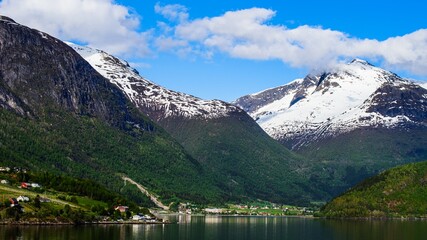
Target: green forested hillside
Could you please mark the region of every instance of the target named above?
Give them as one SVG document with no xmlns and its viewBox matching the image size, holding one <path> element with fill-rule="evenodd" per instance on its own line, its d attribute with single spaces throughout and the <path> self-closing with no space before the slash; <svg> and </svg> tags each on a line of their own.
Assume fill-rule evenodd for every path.
<svg viewBox="0 0 427 240">
<path fill-rule="evenodd" d="M 404 216 L 427 217 L 427 162 L 409 164 L 391 169 L 364 181 L 359 184 L 342 195 L 334 199 L 323 208 L 322 215 L 328 217 L 399 217 Z"/>
<path fill-rule="evenodd" d="M 403 127 L 399 129 L 376 128 L 378 129 L 360 129 L 320 141 L 304 147 L 296 151 L 312 162 L 312 183 L 317 182 L 321 184 L 320 188 L 328 192 L 333 196 L 341 193 L 364 179 L 375 175 L 384 170 L 412 162 L 418 162 L 427 159 L 427 128 L 420 126 L 415 126 L 411 127 Z"/>
<path fill-rule="evenodd" d="M 166 200 L 173 201 L 175 196 L 179 198 L 203 202 L 220 201 L 221 192 L 210 185 L 198 163 L 188 156 L 180 146 L 167 138 L 164 133 L 132 132 L 125 132 L 119 129 L 113 128 L 95 118 L 79 116 L 57 112 L 53 118 L 37 121 L 20 116 L 5 110 L 0 110 L 0 163 L 4 166 L 14 166 L 25 167 L 30 169 L 50 171 L 54 173 L 66 173 L 73 176 L 93 179 L 118 191 L 123 184 L 119 174 L 125 174 L 146 186 Z"/>
<path fill-rule="evenodd" d="M 230 200 L 252 197 L 277 202 L 299 204 L 308 204 L 311 200 L 325 199 L 329 197 L 324 191 L 317 189 L 315 184 L 309 182 L 310 175 L 308 162 L 303 158 L 289 151 L 267 135 L 250 117 L 245 114 L 237 113 L 231 116 L 213 119 L 176 119 L 170 118 L 162 120 L 160 123 L 172 136 L 176 138 L 193 157 L 198 160 L 215 181 L 216 185 L 227 192 Z"/>
</svg>

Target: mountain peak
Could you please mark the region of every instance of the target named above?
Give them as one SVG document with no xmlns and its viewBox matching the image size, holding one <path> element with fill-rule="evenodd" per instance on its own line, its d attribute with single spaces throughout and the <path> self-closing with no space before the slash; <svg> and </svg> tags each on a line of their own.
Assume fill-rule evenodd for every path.
<svg viewBox="0 0 427 240">
<path fill-rule="evenodd" d="M 349 65 L 354 64 L 358 64 L 365 65 L 374 66 L 365 60 L 357 58 L 354 58 L 349 64 Z"/>
<path fill-rule="evenodd" d="M 16 25 L 16 22 L 12 19 L 8 17 L 0 15 L 0 21 L 10 22 L 11 23 L 15 23 Z"/>
</svg>

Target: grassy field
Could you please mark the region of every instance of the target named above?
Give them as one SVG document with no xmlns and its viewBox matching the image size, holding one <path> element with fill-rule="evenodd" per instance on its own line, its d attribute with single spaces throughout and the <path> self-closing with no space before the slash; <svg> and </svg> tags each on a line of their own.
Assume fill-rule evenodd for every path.
<svg viewBox="0 0 427 240">
<path fill-rule="evenodd" d="M 47 221 L 54 222 L 61 221 L 61 217 L 63 217 L 65 212 L 75 212 L 84 213 L 87 215 L 95 216 L 91 211 L 94 206 L 99 206 L 103 208 L 108 208 L 107 204 L 103 202 L 80 196 L 68 196 L 66 193 L 48 190 L 41 192 L 36 192 L 31 190 L 23 189 L 13 185 L 1 184 L 0 187 L 0 197 L 2 209 L 0 212 L 1 219 L 10 219 L 10 214 L 7 212 L 9 208 L 7 206 L 10 198 L 17 198 L 20 196 L 24 196 L 29 197 L 30 201 L 28 202 L 19 202 L 24 212 L 19 217 L 25 216 L 26 221 Z M 50 199 L 50 202 L 41 202 L 38 208 L 35 202 L 37 195 L 42 198 Z"/>
<path fill-rule="evenodd" d="M 53 191 L 45 191 L 42 193 L 38 193 L 30 190 L 24 189 L 14 186 L 2 184 L 0 187 L 1 200 L 4 202 L 11 198 L 16 198 L 19 196 L 27 196 L 32 200 L 38 195 L 43 198 L 47 198 L 47 199 L 51 200 L 51 203 L 59 205 L 65 205 L 67 204 L 71 206 L 69 207 L 80 208 L 85 210 L 89 210 L 91 206 L 98 204 L 99 205 L 105 205 L 105 203 L 98 201 L 82 197 L 77 197 L 78 200 L 78 204 L 63 200 L 57 198 L 59 197 L 57 196 L 64 195 L 59 192 Z"/>
</svg>

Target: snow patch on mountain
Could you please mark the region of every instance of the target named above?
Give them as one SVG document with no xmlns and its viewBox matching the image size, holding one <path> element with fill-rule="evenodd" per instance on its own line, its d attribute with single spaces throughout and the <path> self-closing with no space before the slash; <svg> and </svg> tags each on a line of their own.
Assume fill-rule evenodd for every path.
<svg viewBox="0 0 427 240">
<path fill-rule="evenodd" d="M 87 61 L 102 75 L 125 92 L 129 99 L 133 102 L 154 120 L 158 121 L 164 118 L 171 117 L 200 118 L 218 118 L 227 116 L 232 112 L 242 112 L 242 109 L 219 100 L 205 100 L 186 94 L 169 90 L 154 83 L 140 76 L 138 72 L 125 61 L 117 58 L 103 51 L 81 46 L 71 43 L 67 43 L 83 57 Z"/>
<path fill-rule="evenodd" d="M 393 115 L 385 115 L 377 111 L 372 110 L 378 99 L 378 95 L 391 93 L 378 91 L 387 85 L 394 91 L 405 91 L 409 89 L 414 89 L 414 83 L 404 79 L 390 72 L 374 66 L 363 60 L 356 59 L 349 63 L 340 65 L 326 73 L 305 77 L 315 82 L 301 86 L 304 81 L 299 79 L 284 86 L 249 95 L 236 100 L 236 104 L 246 110 L 271 137 L 280 140 L 298 139 L 293 144 L 293 148 L 298 148 L 304 145 L 328 136 L 333 136 L 359 128 L 377 126 L 392 127 L 403 122 L 410 122 L 414 120 L 403 114 L 399 116 L 399 110 Z M 264 105 L 262 98 L 268 96 L 274 96 L 278 89 L 289 89 L 276 95 L 272 101 L 267 101 Z M 256 106 L 246 103 L 257 102 Z"/>
</svg>

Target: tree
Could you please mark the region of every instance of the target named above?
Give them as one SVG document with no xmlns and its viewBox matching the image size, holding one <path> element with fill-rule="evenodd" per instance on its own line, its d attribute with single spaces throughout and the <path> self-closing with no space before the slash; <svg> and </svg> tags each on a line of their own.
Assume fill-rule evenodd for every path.
<svg viewBox="0 0 427 240">
<path fill-rule="evenodd" d="M 6 209 L 6 216 L 10 218 L 14 218 L 17 222 L 19 220 L 20 216 L 20 214 L 21 210 L 19 206 L 14 206 L 16 207 L 11 207 Z"/>
<path fill-rule="evenodd" d="M 77 204 L 78 204 L 78 201 L 76 197 L 74 196 L 73 195 L 70 199 L 70 202 Z"/>
<path fill-rule="evenodd" d="M 29 179 L 29 175 L 21 170 L 22 171 L 19 171 L 17 175 L 18 175 L 18 180 L 21 182 L 27 182 Z"/>
<path fill-rule="evenodd" d="M 37 195 L 34 200 L 34 206 L 37 208 L 41 208 L 41 204 L 40 197 L 41 196 Z"/>
<path fill-rule="evenodd" d="M 131 213 L 132 212 L 128 211 L 126 213 L 126 219 L 129 219 L 131 217 Z"/>
<path fill-rule="evenodd" d="M 10 207 L 11 205 L 10 201 L 11 200 L 7 199 L 6 200 L 5 199 L 3 203 L 5 207 Z"/>
<path fill-rule="evenodd" d="M 115 210 L 113 213 L 113 217 L 114 219 L 118 219 L 121 218 L 121 214 L 119 210 Z"/>
<path fill-rule="evenodd" d="M 64 213 L 67 217 L 68 216 L 71 210 L 71 209 L 70 205 L 66 204 L 64 207 Z"/>
</svg>

